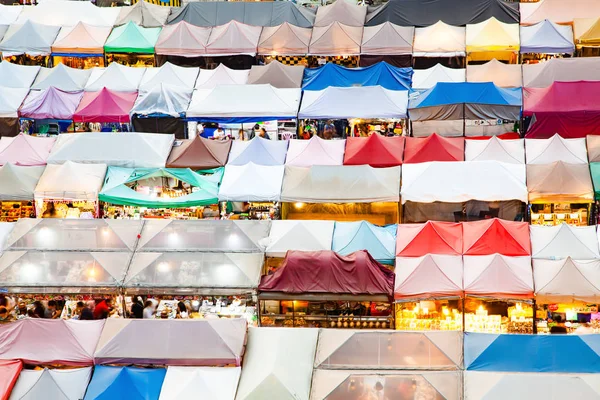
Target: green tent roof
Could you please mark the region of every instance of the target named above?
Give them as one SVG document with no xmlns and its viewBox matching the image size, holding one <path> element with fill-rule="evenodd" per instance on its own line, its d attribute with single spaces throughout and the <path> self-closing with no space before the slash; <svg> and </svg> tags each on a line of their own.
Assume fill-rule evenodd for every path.
<svg viewBox="0 0 600 400">
<path fill-rule="evenodd" d="M 590 170 L 595 194 L 595 198 L 600 201 L 600 162 L 595 162 L 597 163 L 590 163 Z"/>
<path fill-rule="evenodd" d="M 148 28 L 142 27 L 130 21 L 126 24 L 113 29 L 106 42 L 104 48 L 105 52 L 110 53 L 131 53 L 154 54 L 154 48 L 162 28 Z"/>
<path fill-rule="evenodd" d="M 103 187 L 99 195 L 99 200 L 111 204 L 153 208 L 182 208 L 209 205 L 218 203 L 218 188 L 223 175 L 224 168 L 194 172 L 190 169 L 164 168 L 133 168 L 109 167 L 106 176 Z M 137 192 L 127 185 L 141 180 L 160 177 L 174 178 L 184 182 L 197 189 L 190 194 L 176 198 L 158 198 Z"/>
</svg>

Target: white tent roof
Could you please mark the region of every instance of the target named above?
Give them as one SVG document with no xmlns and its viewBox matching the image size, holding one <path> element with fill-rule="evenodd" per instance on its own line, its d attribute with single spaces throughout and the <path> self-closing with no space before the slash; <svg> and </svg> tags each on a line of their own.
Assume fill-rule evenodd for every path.
<svg viewBox="0 0 600 400">
<path fill-rule="evenodd" d="M 113 26 L 120 12 L 120 8 L 116 7 L 98 7 L 94 4 L 90 2 L 76 2 L 58 1 L 44 1 L 34 7 L 26 7 L 17 19 L 17 23 L 22 23 L 29 21 L 44 24 L 50 24 L 56 26 L 73 26 L 80 22 L 97 26 Z"/>
<path fill-rule="evenodd" d="M 41 370 L 22 370 L 16 383 L 12 390 L 10 400 L 34 400 L 38 399 L 75 400 L 83 399 L 92 374 L 92 367 L 84 367 L 86 368 L 64 369 L 49 369 L 45 368 Z"/>
<path fill-rule="evenodd" d="M 586 138 L 581 138 L 567 139 L 563 138 L 558 134 L 546 139 L 525 139 L 526 159 L 526 164 L 550 164 L 559 161 L 571 164 L 588 164 L 588 160 L 586 144 Z"/>
<path fill-rule="evenodd" d="M 146 69 L 144 68 L 129 67 L 114 62 L 105 68 L 96 67 L 92 69 L 92 72 L 85 88 L 86 91 L 99 91 L 105 87 L 110 90 L 120 92 L 136 92 L 138 89 Z"/>
<path fill-rule="evenodd" d="M 439 20 L 436 24 L 426 27 L 420 28 L 416 28 L 415 32 L 413 48 L 413 57 L 444 57 L 465 56 L 466 52 L 466 27 L 461 27 L 448 25 Z"/>
<path fill-rule="evenodd" d="M 328 166 L 296 167 L 287 165 L 285 169 L 285 175 L 281 192 L 281 200 L 287 202 L 330 203 L 342 203 L 397 202 L 399 198 L 399 191 L 401 171 L 401 167 L 373 168 L 368 165 L 346 166 Z"/>
<path fill-rule="evenodd" d="M 69 161 L 88 164 L 104 164 L 111 166 L 134 168 L 157 168 L 164 167 L 171 150 L 174 140 L 174 135 L 168 134 L 128 133 L 85 133 L 81 134 L 60 134 L 47 160 L 48 164 L 62 164 Z"/>
<path fill-rule="evenodd" d="M 187 111 L 192 94 L 193 89 L 161 83 L 152 87 L 146 91 L 140 91 L 138 96 L 130 112 L 130 115 L 139 115 L 148 116 L 153 115 L 170 116 L 176 118 L 180 117 Z"/>
<path fill-rule="evenodd" d="M 140 91 L 145 91 L 160 84 L 167 84 L 191 89 L 193 88 L 199 73 L 199 67 L 181 67 L 168 62 L 157 68 L 146 68 L 146 72 L 144 74 L 139 86 Z"/>
<path fill-rule="evenodd" d="M 138 25 L 148 28 L 151 27 L 161 27 L 166 24 L 168 16 L 169 16 L 171 11 L 170 7 L 165 7 L 161 5 L 151 3 L 146 1 L 141 0 L 130 6 L 119 7 L 120 11 L 118 18 L 115 22 L 115 26 L 122 25 L 132 21 Z"/>
<path fill-rule="evenodd" d="M 92 70 L 87 68 L 87 70 L 72 68 L 61 63 L 53 68 L 41 68 L 31 89 L 42 90 L 52 87 L 65 91 L 71 92 L 83 90 L 91 74 Z"/>
<path fill-rule="evenodd" d="M 35 199 L 76 200 L 82 200 L 97 201 L 99 192 L 102 187 L 107 168 L 107 164 L 84 164 L 67 161 L 62 165 L 48 164 L 36 187 L 35 194 Z"/>
<path fill-rule="evenodd" d="M 458 83 L 465 82 L 466 70 L 464 69 L 456 69 L 448 68 L 438 63 L 433 67 L 426 69 L 414 69 L 412 81 L 412 87 L 415 89 L 428 89 L 434 87 L 437 83 L 444 82 Z"/>
<path fill-rule="evenodd" d="M 541 259 L 533 261 L 533 268 L 535 284 L 535 292 L 536 298 L 540 304 L 545 303 L 564 303 L 572 301 L 580 301 L 584 302 L 595 303 L 600 300 L 600 260 L 574 260 L 570 258 L 559 260 L 547 260 Z"/>
<path fill-rule="evenodd" d="M 29 91 L 29 88 L 22 88 L 0 87 L 0 118 L 18 118 L 18 110 L 23 102 Z"/>
<path fill-rule="evenodd" d="M 248 141 L 241 141 L 237 140 L 232 143 L 227 165 L 244 165 L 252 162 L 259 165 L 283 165 L 285 161 L 288 145 L 288 141 L 273 140 L 267 139 L 257 136 Z"/>
<path fill-rule="evenodd" d="M 60 27 L 36 23 L 29 21 L 22 24 L 11 24 L 5 33 L 0 44 L 0 50 L 4 56 L 26 54 L 35 56 L 40 55 L 49 55 L 51 52 L 51 46 L 59 33 Z"/>
<path fill-rule="evenodd" d="M 9 163 L 0 167 L 0 200 L 25 201 L 32 201 L 34 197 L 34 191 L 37 184 L 45 169 L 45 166 L 17 166 Z"/>
<path fill-rule="evenodd" d="M 581 81 L 595 81 L 600 80 L 600 57 L 576 57 L 574 58 L 552 58 L 547 61 L 534 64 L 522 64 L 523 74 L 523 87 L 547 87 L 556 81 L 566 82 Z"/>
<path fill-rule="evenodd" d="M 281 189 L 284 173 L 284 166 L 280 165 L 268 166 L 258 165 L 251 162 L 244 165 L 226 165 L 218 196 L 220 201 L 237 201 L 241 202 L 254 201 L 279 201 L 281 196 Z"/>
<path fill-rule="evenodd" d="M 247 349 L 244 360 L 240 382 L 236 398 L 237 400 L 252 399 L 263 399 L 267 398 L 280 399 L 308 400 L 309 398 L 318 333 L 318 329 L 260 328 L 249 328 Z"/>
<path fill-rule="evenodd" d="M 463 261 L 461 256 L 449 255 L 428 254 L 420 257 L 396 257 L 396 268 L 395 287 L 394 291 L 396 299 L 407 298 L 425 298 L 455 296 L 463 290 Z"/>
<path fill-rule="evenodd" d="M 199 398 L 203 398 L 215 400 L 234 400 L 241 372 L 241 368 L 237 367 L 233 368 L 201 367 L 186 367 L 168 366 L 161 390 L 159 400 L 195 400 Z"/>
<path fill-rule="evenodd" d="M 466 294 L 471 295 L 494 296 L 498 298 L 511 298 L 511 296 L 530 296 L 533 292 L 534 286 L 531 257 L 527 256 L 514 257 L 497 254 L 474 256 L 463 256 L 464 268 L 464 289 Z"/>
<path fill-rule="evenodd" d="M 298 118 L 323 119 L 372 118 L 393 119 L 405 118 L 407 114 L 408 100 L 408 91 L 395 91 L 386 89 L 380 86 L 344 87 L 330 87 L 323 90 L 313 91 L 304 91 L 300 110 L 298 114 Z"/>
<path fill-rule="evenodd" d="M 570 25 L 560 25 L 548 20 L 544 20 L 534 25 L 528 26 L 521 26 L 520 31 L 521 53 L 559 54 L 564 53 L 572 54 L 575 49 L 573 27 Z"/>
<path fill-rule="evenodd" d="M 221 64 L 215 69 L 210 70 L 206 69 L 200 69 L 198 77 L 195 84 L 195 89 L 213 89 L 217 86 L 221 85 L 240 84 L 246 84 L 248 80 L 250 70 L 236 70 L 228 68 L 224 64 Z"/>
<path fill-rule="evenodd" d="M 272 221 L 269 237 L 264 240 L 267 246 L 265 254 L 269 257 L 284 257 L 288 250 L 312 251 L 331 250 L 335 221 L 289 220 L 279 220 L 277 221 Z"/>
<path fill-rule="evenodd" d="M 29 89 L 33 83 L 41 67 L 39 66 L 25 66 L 11 63 L 7 61 L 0 61 L 0 86 L 10 88 L 24 88 Z"/>
<path fill-rule="evenodd" d="M 554 226 L 545 226 L 531 225 L 530 230 L 532 250 L 532 257 L 535 259 L 562 259 L 568 257 L 572 257 L 573 259 L 584 260 L 600 258 L 600 253 L 595 226 L 587 226 L 577 227 L 564 224 Z"/>
<path fill-rule="evenodd" d="M 503 87 L 522 87 L 522 69 L 520 64 L 506 64 L 494 59 L 493 59 L 482 65 L 467 65 L 466 72 L 466 78 L 467 82 L 493 82 L 496 86 Z"/>
<path fill-rule="evenodd" d="M 496 161 L 506 163 L 525 164 L 525 154 L 524 139 L 514 139 L 504 140 L 493 136 L 486 140 L 477 140 L 469 139 L 465 140 L 465 161 Z"/>
<path fill-rule="evenodd" d="M 309 140 L 293 139 L 289 140 L 289 144 L 285 164 L 302 167 L 310 167 L 314 165 L 343 165 L 346 140 L 326 140 L 314 135 Z"/>
<path fill-rule="evenodd" d="M 403 165 L 403 176 L 401 192 L 402 203 L 408 201 L 426 203 L 436 202 L 436 201 L 453 203 L 471 200 L 490 201 L 517 200 L 527 203 L 526 170 L 524 165 L 510 164 L 493 161 L 466 161 L 464 162 L 433 162 Z"/>
<path fill-rule="evenodd" d="M 2 4 L 0 7 L 0 25 L 9 25 L 15 22 L 22 11 L 24 6 L 18 5 L 6 5 Z"/>
</svg>

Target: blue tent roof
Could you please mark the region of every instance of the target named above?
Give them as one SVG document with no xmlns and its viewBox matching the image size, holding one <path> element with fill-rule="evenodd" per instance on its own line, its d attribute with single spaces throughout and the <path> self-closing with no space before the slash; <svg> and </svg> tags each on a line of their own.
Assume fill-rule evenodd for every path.
<svg viewBox="0 0 600 400">
<path fill-rule="evenodd" d="M 458 104 L 474 104 L 491 105 L 514 106 L 521 106 L 522 102 L 521 93 L 521 88 L 501 88 L 490 82 L 481 82 L 441 83 L 436 84 L 435 86 L 421 93 L 417 96 L 413 96 L 409 101 L 409 109 L 431 107 Z"/>
<path fill-rule="evenodd" d="M 507 334 L 503 335 L 489 334 L 465 333 L 464 350 L 465 369 L 477 371 L 512 372 L 586 373 L 600 373 L 600 335 L 513 335 Z"/>
<path fill-rule="evenodd" d="M 317 68 L 305 69 L 302 85 L 302 90 L 323 90 L 330 86 L 339 87 L 364 86 L 376 86 L 378 85 L 390 90 L 411 90 L 413 70 L 412 68 L 401 68 L 392 66 L 384 62 L 379 62 L 368 67 L 360 68 L 347 68 L 333 63 L 329 63 Z"/>
<path fill-rule="evenodd" d="M 532 26 L 520 26 L 520 40 L 521 38 L 520 49 L 520 53 L 546 53 L 550 54 L 573 53 L 575 50 L 575 45 L 573 39 L 573 27 L 566 25 L 558 25 L 549 20 L 544 20 Z"/>
<path fill-rule="evenodd" d="M 356 251 L 362 250 L 366 250 L 378 261 L 384 263 L 393 263 L 395 256 L 397 225 L 394 224 L 381 227 L 370 223 L 366 221 L 359 221 L 357 222 L 336 222 L 334 232 L 332 246 L 332 250 L 342 255 L 347 255 Z"/>
<path fill-rule="evenodd" d="M 166 369 L 162 368 L 156 369 L 147 369 L 128 367 L 120 367 L 96 366 L 94 372 L 92 379 L 88 387 L 84 400 L 158 400 L 162 386 L 166 373 Z"/>
</svg>

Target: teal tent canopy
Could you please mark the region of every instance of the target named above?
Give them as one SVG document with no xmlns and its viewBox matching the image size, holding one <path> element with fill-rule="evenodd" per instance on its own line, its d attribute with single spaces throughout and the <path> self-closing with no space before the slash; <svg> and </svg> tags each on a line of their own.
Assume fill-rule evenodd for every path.
<svg viewBox="0 0 600 400">
<path fill-rule="evenodd" d="M 154 49 L 162 28 L 148 28 L 142 27 L 132 22 L 128 22 L 127 24 L 114 28 L 107 40 L 104 47 L 105 53 L 129 53 L 154 54 Z"/>
</svg>

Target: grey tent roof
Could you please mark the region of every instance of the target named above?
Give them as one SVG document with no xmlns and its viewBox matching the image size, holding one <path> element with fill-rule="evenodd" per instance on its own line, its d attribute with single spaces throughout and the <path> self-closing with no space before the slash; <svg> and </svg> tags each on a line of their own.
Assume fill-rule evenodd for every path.
<svg viewBox="0 0 600 400">
<path fill-rule="evenodd" d="M 0 25 L 0 41 L 3 38 L 9 27 L 9 25 Z"/>
<path fill-rule="evenodd" d="M 152 4 L 142 0 L 140 0 L 135 5 L 122 7 L 119 15 L 115 23 L 115 26 L 123 25 L 131 21 L 139 25 L 147 28 L 156 27 L 160 27 L 165 24 L 170 13 L 170 8 L 158 5 Z"/>
<path fill-rule="evenodd" d="M 350 26 L 356 26 L 363 27 L 364 25 L 367 13 L 367 8 L 368 7 L 350 3 L 346 0 L 339 1 L 335 1 L 333 4 L 319 7 L 317 11 L 314 26 L 321 27 L 327 26 L 334 22 L 338 22 Z"/>
<path fill-rule="evenodd" d="M 60 30 L 60 27 L 39 24 L 28 21 L 21 25 L 14 24 L 10 26 L 0 44 L 0 51 L 4 53 L 28 54 L 37 55 L 51 53 L 51 47 Z"/>
<path fill-rule="evenodd" d="M 19 88 L 24 88 L 29 89 L 33 83 L 41 67 L 39 66 L 27 66 L 15 64 L 3 60 L 0 64 L 0 87 Z"/>
<path fill-rule="evenodd" d="M 34 197 L 34 190 L 45 168 L 42 166 L 18 166 L 10 164 L 6 164 L 0 168 L 0 200 L 23 201 L 32 201 Z"/>
<path fill-rule="evenodd" d="M 193 25 L 209 27 L 223 25 L 233 20 L 249 25 L 260 26 L 276 26 L 285 22 L 302 27 L 312 27 L 315 17 L 311 10 L 302 8 L 291 2 L 285 1 L 277 1 L 275 2 L 193 2 L 188 4 L 169 18 L 168 24 L 173 24 L 181 21 L 185 21 Z"/>
<path fill-rule="evenodd" d="M 49 89 L 49 87 L 54 87 L 61 90 L 70 92 L 83 90 L 89 78 L 92 71 L 91 69 L 84 70 L 68 67 L 61 63 L 53 68 L 41 68 L 32 86 L 32 89 L 39 90 Z"/>
<path fill-rule="evenodd" d="M 274 87 L 279 88 L 299 88 L 301 87 L 305 66 L 295 66 L 285 65 L 277 61 L 273 61 L 268 64 L 263 66 L 252 66 L 249 75 L 248 84 L 269 84 Z"/>
<path fill-rule="evenodd" d="M 147 116 L 154 115 L 169 116 L 177 118 L 181 116 L 187 110 L 192 94 L 193 89 L 166 84 L 161 83 L 152 87 L 150 90 L 140 92 L 130 113 L 132 115 L 142 115 Z"/>
</svg>

